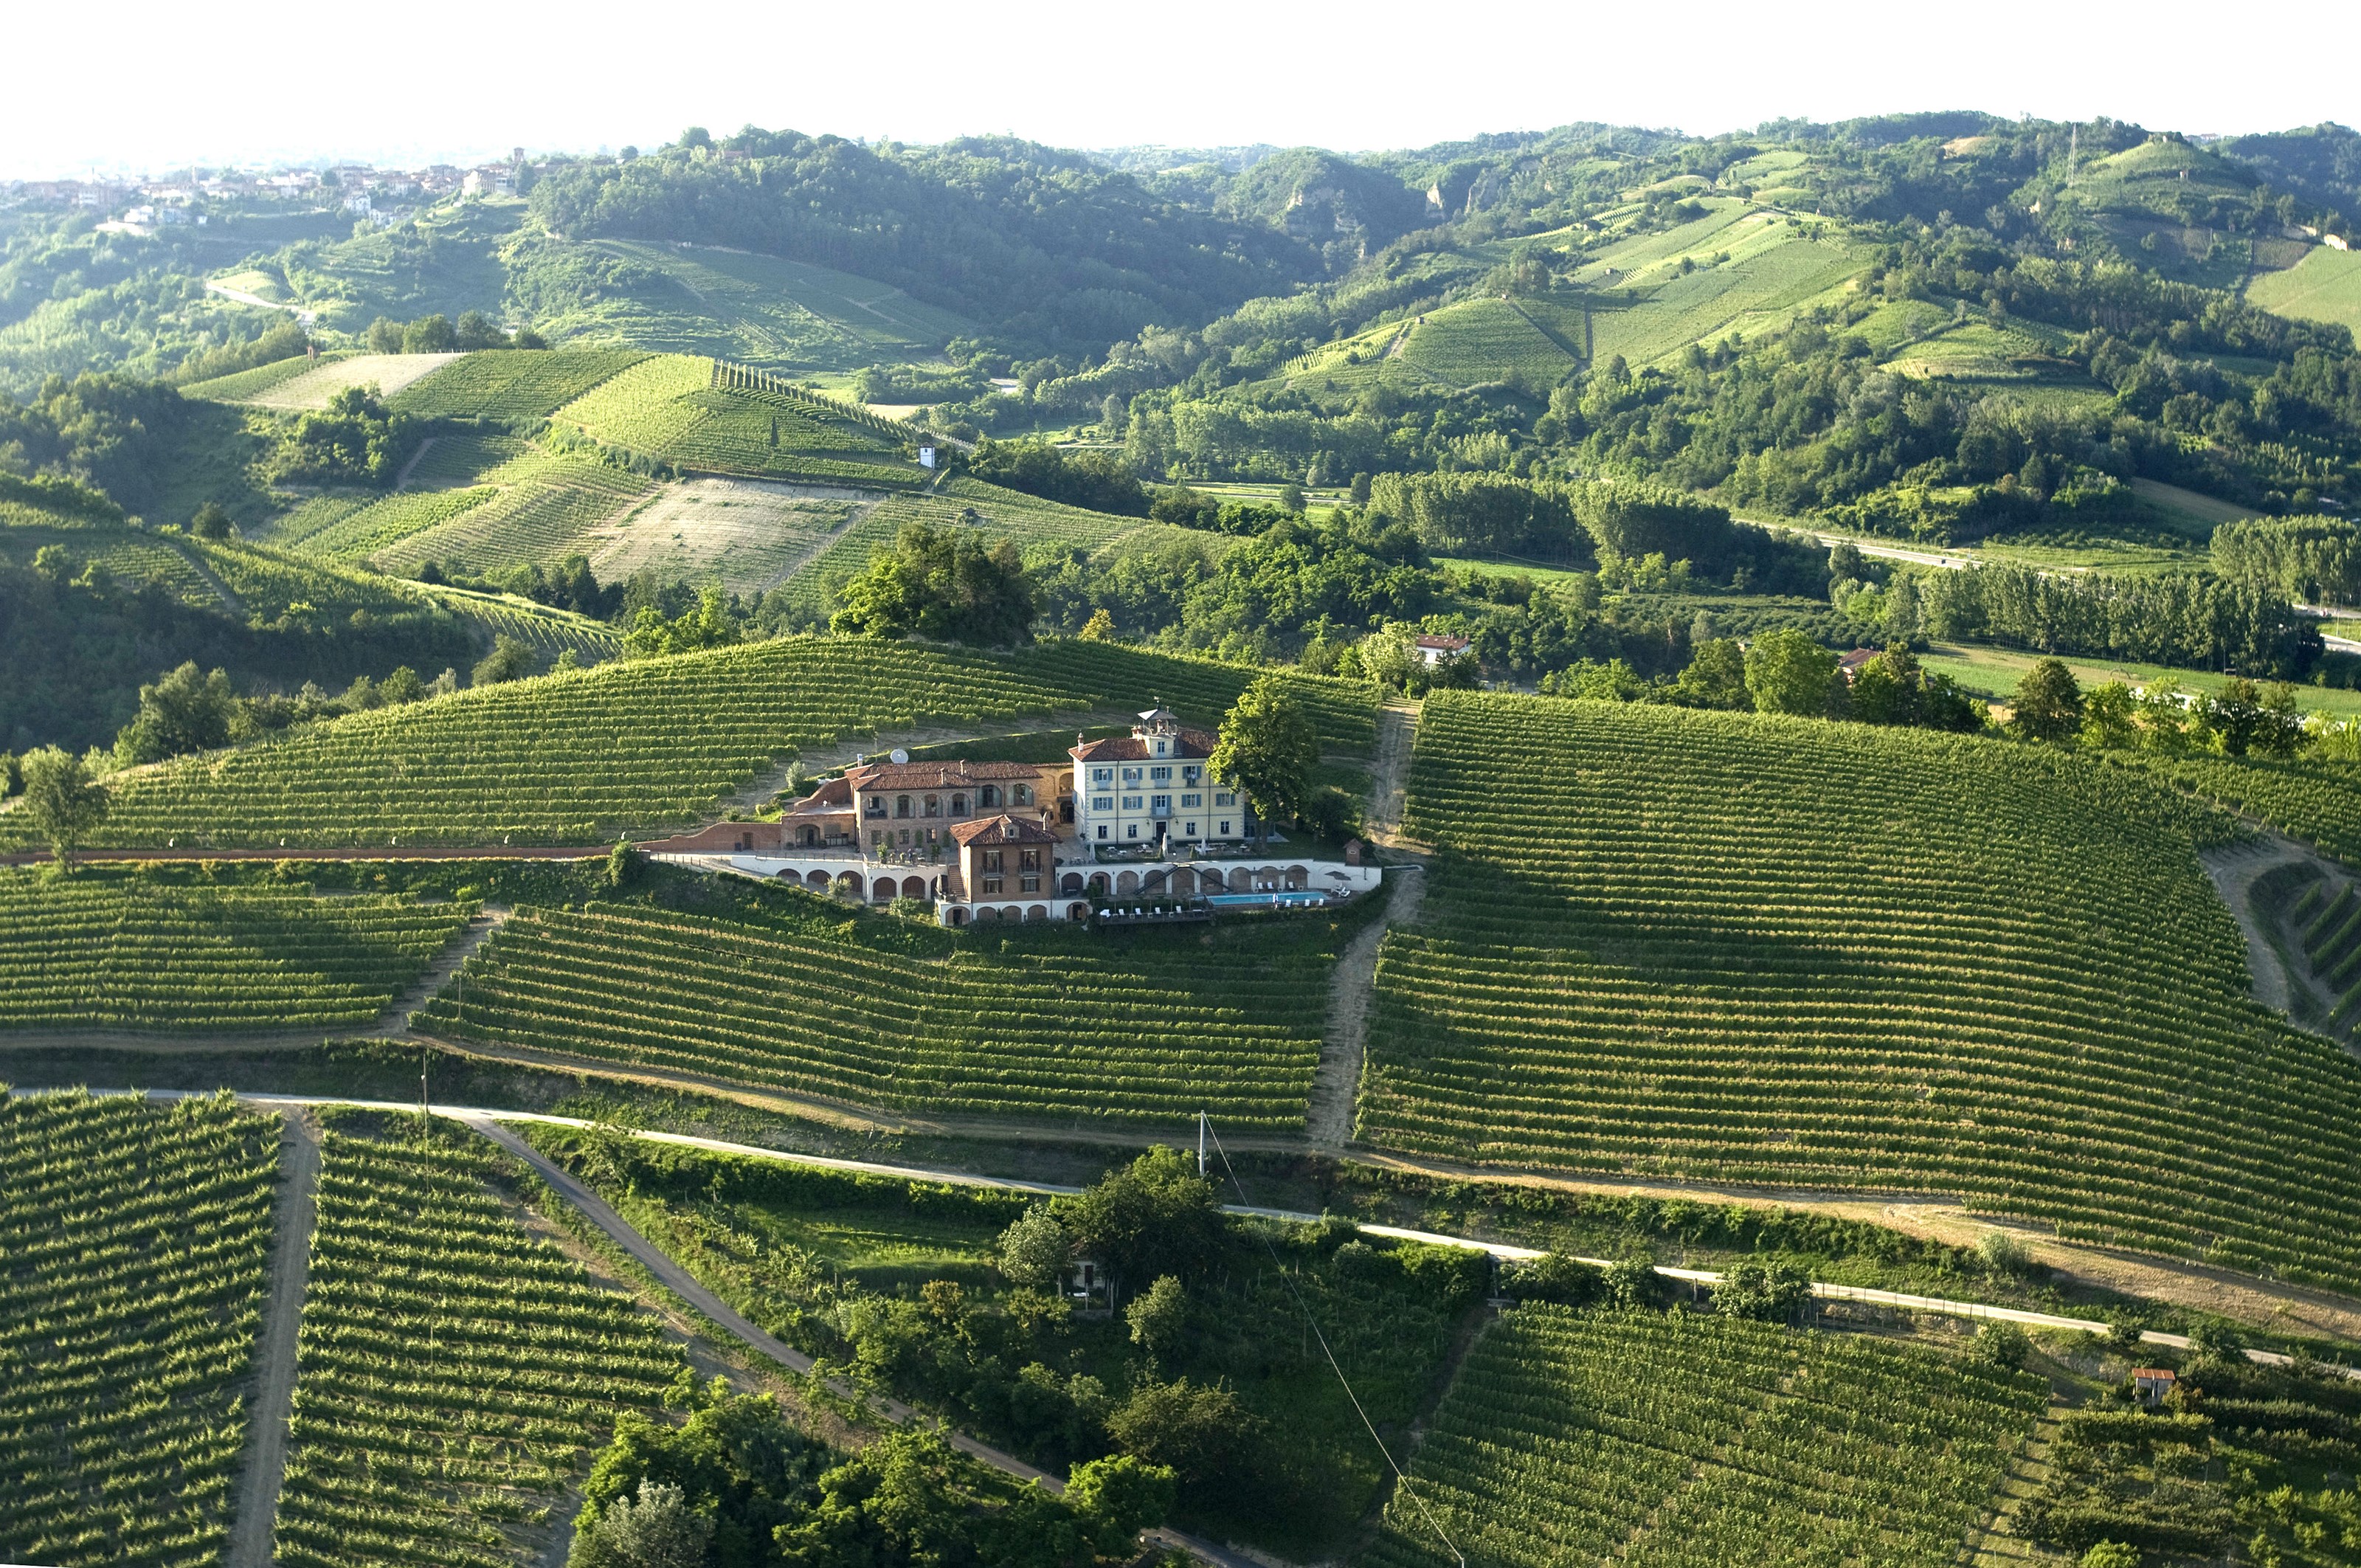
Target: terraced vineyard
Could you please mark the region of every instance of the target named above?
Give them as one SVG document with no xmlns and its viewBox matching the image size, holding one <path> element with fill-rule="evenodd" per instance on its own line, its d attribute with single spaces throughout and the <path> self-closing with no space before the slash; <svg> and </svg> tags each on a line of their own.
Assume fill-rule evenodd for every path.
<svg viewBox="0 0 2361 1568">
<path fill-rule="evenodd" d="M 223 601 L 180 551 L 148 534 L 124 526 L 98 524 L 59 526 L 0 519 L 0 561 L 20 568 L 28 566 L 42 546 L 55 545 L 65 551 L 77 567 L 95 565 L 123 583 L 158 582 L 168 587 L 176 597 L 201 607 L 220 607 Z"/>
<path fill-rule="evenodd" d="M 423 603 L 408 589 L 376 575 L 346 568 L 333 563 L 256 545 L 221 543 L 192 537 L 178 541 L 236 596 L 247 615 L 269 622 L 290 615 L 298 620 L 344 621 L 357 609 L 376 615 L 391 615 L 420 610 Z"/>
<path fill-rule="evenodd" d="M 1411 330 L 1400 356 L 1403 361 L 1442 380 L 1459 387 L 1498 380 L 1513 369 L 1539 378 L 1543 385 L 1555 381 L 1574 367 L 1577 359 L 1513 303 L 1502 299 L 1480 298 L 1433 313 Z"/>
<path fill-rule="evenodd" d="M 329 503 L 313 502 L 274 525 L 273 537 L 303 555 L 342 562 L 363 562 L 379 551 L 434 528 L 492 500 L 499 493 L 488 486 L 465 488 L 400 493 L 332 514 Z"/>
<path fill-rule="evenodd" d="M 334 1027 L 371 1024 L 455 938 L 475 912 L 470 905 L 422 905 L 379 895 L 319 900 L 301 892 L 175 886 L 136 874 L 86 872 L 60 881 L 29 870 L 0 868 L 0 1029 L 196 1030 Z"/>
<path fill-rule="evenodd" d="M 297 377 L 317 368 L 317 362 L 304 356 L 295 356 L 183 386 L 180 389 L 184 397 L 219 402 L 238 402 L 256 398 Z"/>
<path fill-rule="evenodd" d="M 853 1102 L 927 1111 L 1180 1121 L 1204 1107 L 1232 1125 L 1301 1128 L 1320 1050 L 1334 947 L 1312 936 L 1273 943 L 1264 932 L 1202 946 L 1151 939 L 1112 950 L 1104 941 L 1035 953 L 963 949 L 945 932 L 908 951 L 864 937 L 817 902 L 805 932 L 615 905 L 583 912 L 521 909 L 465 968 L 463 1012 L 452 989 L 423 1015 L 438 1033 L 595 1059 L 650 1066 Z"/>
<path fill-rule="evenodd" d="M 278 1152 L 276 1122 L 239 1113 L 227 1100 L 181 1102 L 168 1108 L 130 1098 L 96 1099 L 79 1091 L 0 1100 L 0 1560 L 67 1568 L 214 1568 L 227 1543 L 230 1497 L 247 1428 L 245 1402 L 263 1294 Z"/>
<path fill-rule="evenodd" d="M 553 422 L 600 441 L 690 469 L 906 489 L 926 484 L 933 476 L 903 458 L 898 440 L 865 424 L 863 416 L 833 417 L 823 405 L 763 382 L 761 374 L 726 366 L 718 375 L 714 361 L 699 356 L 666 356 L 643 361 L 556 413 Z"/>
<path fill-rule="evenodd" d="M 2141 755 L 2133 760 L 2199 796 L 2262 821 L 2356 868 L 2361 868 L 2361 790 L 2347 771 L 2331 764 L 2206 756 L 2167 758 Z"/>
<path fill-rule="evenodd" d="M 1192 722 L 1213 725 L 1257 672 L 1212 662 L 1157 655 L 1106 643 L 1058 642 L 1002 655 L 854 641 L 791 639 L 467 690 L 451 696 L 330 720 L 244 750 L 181 761 L 119 780 L 98 844 L 316 846 L 458 843 L 598 844 L 623 828 L 637 830 L 685 823 L 747 784 L 763 768 L 842 737 L 937 721 L 1148 705 L 1159 697 Z M 1374 743 L 1374 691 L 1363 685 L 1303 677 L 1292 681 L 1320 727 L 1324 750 L 1366 754 Z M 28 830 L 16 812 L 0 814 L 0 845 L 26 843 Z"/>
<path fill-rule="evenodd" d="M 407 388 L 391 401 L 396 410 L 426 416 L 478 416 L 524 425 L 545 418 L 647 356 L 643 350 L 500 350 L 467 354 Z"/>
<path fill-rule="evenodd" d="M 1734 1563 L 1942 1566 L 1960 1560 L 1961 1539 L 1990 1506 L 2010 1454 L 2028 1435 L 2048 1396 L 2040 1380 L 1866 1337 L 1797 1331 L 1717 1315 L 1629 1313 L 1527 1306 L 1504 1316 L 1470 1351 L 1420 1447 L 1411 1481 L 1466 1559 L 1506 1568 L 1610 1561 L 1650 1568 L 1706 1568 Z M 1455 1562 L 1413 1499 L 1396 1495 L 1369 1562 L 1376 1568 L 1448 1568 Z"/>
<path fill-rule="evenodd" d="M 1379 1144 L 1456 1158 L 1631 1173 L 1958 1193 L 1977 1208 L 2056 1223 L 2067 1234 L 2345 1285 L 2361 1279 L 2361 1066 L 2250 1001 L 2241 937 L 2196 863 L 2192 847 L 2233 836 L 2230 820 L 2128 772 L 2034 748 L 1812 722 L 1454 695 L 1428 700 L 1409 795 L 1410 830 L 1440 845 L 1420 930 L 1386 938 L 1361 1128 Z"/>
<path fill-rule="evenodd" d="M 463 1141 L 466 1135 L 341 1120 L 326 1133 L 287 1467 L 277 1512 L 273 1561 L 295 1568 L 434 1563 L 439 1568 L 507 1568 L 540 1559 L 555 1505 L 585 1470 L 621 1409 L 653 1408 L 685 1365 L 651 1315 L 595 1286 L 582 1267 L 547 1243 L 529 1238 L 497 1189 L 506 1179 L 489 1146 Z"/>
<path fill-rule="evenodd" d="M 503 596 L 446 587 L 434 590 L 434 598 L 446 609 L 480 627 L 487 645 L 497 635 L 510 635 L 526 643 L 546 666 L 570 650 L 584 665 L 617 657 L 620 651 L 620 635 L 609 625 L 583 616 Z"/>
<path fill-rule="evenodd" d="M 624 513 L 656 489 L 653 480 L 588 456 L 567 456 L 535 448 L 484 476 L 483 484 L 494 488 L 483 502 L 375 548 L 368 561 L 382 569 L 407 574 L 430 558 L 460 564 L 474 571 L 499 571 L 516 565 L 553 563 L 581 545 L 586 532 Z"/>
</svg>

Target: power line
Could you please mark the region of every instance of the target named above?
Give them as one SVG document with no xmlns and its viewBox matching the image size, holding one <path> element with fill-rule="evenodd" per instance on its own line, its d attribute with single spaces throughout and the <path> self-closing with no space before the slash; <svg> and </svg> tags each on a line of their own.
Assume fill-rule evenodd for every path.
<svg viewBox="0 0 2361 1568">
<path fill-rule="evenodd" d="M 1399 1489 L 1413 1498 L 1429 1526 L 1456 1559 L 1460 1568 L 1466 1568 L 1466 1561 L 1422 1497 L 1412 1487 L 1370 1420 L 1293 1278 L 1279 1256 L 1267 1233 L 1261 1238 L 1281 1279 L 1294 1299 L 1354 1408 L 1397 1479 Z M 1211 1129 L 1209 1117 L 1201 1111 L 1200 1136 L 1210 1135 L 1243 1207 L 1252 1207 L 1220 1140 Z"/>
</svg>

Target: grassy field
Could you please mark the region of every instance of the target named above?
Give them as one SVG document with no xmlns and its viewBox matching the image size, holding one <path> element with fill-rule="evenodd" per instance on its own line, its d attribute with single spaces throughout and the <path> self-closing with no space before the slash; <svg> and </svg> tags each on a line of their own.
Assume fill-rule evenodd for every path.
<svg viewBox="0 0 2361 1568">
<path fill-rule="evenodd" d="M 1259 671 L 1082 641 L 1052 642 L 1008 655 L 856 641 L 788 639 L 495 685 L 316 724 L 243 750 L 180 761 L 118 780 L 98 844 L 332 845 L 496 843 L 587 845 L 692 820 L 789 755 L 846 737 L 928 722 L 1101 707 L 1137 709 L 1159 697 L 1193 722 L 1212 726 Z M 1287 676 L 1318 722 L 1325 751 L 1367 755 L 1374 743 L 1374 689 L 1347 682 Z M 27 831 L 17 813 L 0 814 L 0 844 L 23 842 Z"/>
<path fill-rule="evenodd" d="M 1360 1131 L 1378 1144 L 1445 1157 L 1616 1173 L 1960 1193 L 1971 1207 L 2055 1223 L 2064 1234 L 2348 1286 L 2361 1279 L 2361 1193 L 2350 1107 L 2361 1106 L 2361 1069 L 2330 1043 L 2295 1031 L 2250 1000 L 2243 939 L 2196 861 L 2195 848 L 2235 839 L 2233 821 L 2116 769 L 2017 744 L 1803 722 L 1479 696 L 1428 699 L 1408 801 L 1411 830 L 1440 845 L 1419 929 L 1389 933 L 1382 955 Z"/>
<path fill-rule="evenodd" d="M 1934 645 L 1920 660 L 1928 672 L 1949 674 L 1970 692 L 2004 700 L 2041 654 L 1985 645 L 1948 643 Z M 2120 681 L 2136 687 L 2168 681 L 2186 690 L 2215 694 L 2233 677 L 2217 673 L 2068 657 L 2064 662 L 2084 689 L 2111 681 Z M 2361 718 L 2361 692 L 2328 687 L 2298 686 L 2295 698 L 2305 710 L 2322 712 L 2339 718 Z"/>
<path fill-rule="evenodd" d="M 2049 1393 L 2041 1380 L 1866 1336 L 1795 1330 L 1717 1315 L 1573 1310 L 1538 1305 L 1517 1308 L 1488 1329 L 1463 1363 L 1416 1456 L 1410 1495 L 1390 1499 L 1371 1568 L 1446 1568 L 1459 1560 L 1437 1535 L 1437 1523 L 1466 1560 L 1512 1568 L 1609 1561 L 1664 1568 L 1692 1564 L 1872 1563 L 1935 1568 L 1959 1561 L 1961 1539 L 1991 1504 L 2011 1455 L 2028 1440 Z"/>
<path fill-rule="evenodd" d="M 184 385 L 180 389 L 184 397 L 213 401 L 235 403 L 256 400 L 269 395 L 285 383 L 317 370 L 318 363 L 304 356 L 299 356 L 259 367 Z M 324 357 L 335 360 L 348 356 L 339 354 Z"/>
<path fill-rule="evenodd" d="M 815 894 L 780 892 L 755 918 L 717 918 L 622 905 L 522 910 L 467 963 L 463 986 L 434 1003 L 425 1015 L 437 1034 L 611 1063 L 664 1068 L 748 1085 L 895 1109 L 1183 1126 L 1202 1108 L 1232 1125 L 1283 1130 L 1301 1127 L 1323 1028 L 1329 972 L 1340 938 L 1328 922 L 1218 927 L 1182 944 L 1159 932 L 1115 938 L 1082 929 L 973 944 L 946 930 L 855 915 Z"/>
<path fill-rule="evenodd" d="M 862 492 L 735 478 L 701 478 L 666 487 L 652 503 L 588 531 L 581 542 L 600 581 L 615 582 L 642 570 L 653 570 L 666 581 L 714 583 L 738 594 L 770 589 L 783 581 L 852 518 L 864 514 L 872 501 Z"/>
<path fill-rule="evenodd" d="M 646 356 L 639 350 L 500 350 L 467 354 L 403 388 L 390 401 L 397 410 L 426 416 L 476 416 L 527 424 L 547 417 Z"/>
<path fill-rule="evenodd" d="M 308 889 L 220 889 L 159 876 L 93 869 L 61 880 L 30 869 L 0 870 L 0 1030 L 189 1031 L 363 1026 L 375 1023 L 400 990 L 416 979 L 475 914 L 472 904 L 418 904 L 390 897 L 313 898 Z"/>
<path fill-rule="evenodd" d="M 868 365 L 928 358 L 951 337 L 977 330 L 972 323 L 884 284 L 802 262 L 709 247 L 669 246 L 600 238 L 579 243 L 584 260 L 621 264 L 622 286 L 542 319 L 540 328 L 555 338 L 625 344 L 663 353 L 718 356 L 775 370 L 856 370 Z"/>
<path fill-rule="evenodd" d="M 288 1458 L 273 1535 L 274 1562 L 303 1568 L 369 1568 L 430 1563 L 453 1568 L 514 1568 L 546 1560 L 550 1539 L 564 1530 L 563 1504 L 623 1409 L 653 1410 L 686 1364 L 653 1316 L 595 1284 L 579 1263 L 525 1230 L 516 1206 L 531 1190 L 474 1135 L 401 1118 L 334 1117 L 325 1136 Z"/>
<path fill-rule="evenodd" d="M 278 1156 L 277 1124 L 215 1099 L 165 1105 L 69 1091 L 0 1101 L 0 1558 L 61 1568 L 212 1568 L 223 1562 L 247 1427 L 246 1392 L 258 1332 Z"/>
<path fill-rule="evenodd" d="M 2282 316 L 2343 324 L 2361 335 L 2361 253 L 2322 246 L 2312 247 L 2296 267 L 2258 275 L 2248 283 L 2245 293 L 2249 302 Z"/>
<path fill-rule="evenodd" d="M 236 398 L 215 399 L 280 411 L 297 411 L 324 409 L 333 397 L 350 387 L 375 386 L 381 396 L 392 400 L 413 383 L 425 378 L 463 356 L 454 354 L 363 354 L 326 360 L 300 374 L 258 386 Z"/>
</svg>

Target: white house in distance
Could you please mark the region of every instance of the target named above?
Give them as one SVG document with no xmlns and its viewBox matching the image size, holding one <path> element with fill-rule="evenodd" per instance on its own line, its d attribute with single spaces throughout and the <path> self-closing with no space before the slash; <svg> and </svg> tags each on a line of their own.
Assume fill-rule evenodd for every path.
<svg viewBox="0 0 2361 1568">
<path fill-rule="evenodd" d="M 1086 845 L 1137 846 L 1162 839 L 1174 847 L 1240 841 L 1252 830 L 1243 796 L 1212 778 L 1207 763 L 1217 740 L 1213 733 L 1184 727 L 1173 713 L 1160 706 L 1139 714 L 1131 736 L 1080 742 L 1073 748 L 1076 837 Z"/>
<path fill-rule="evenodd" d="M 1414 647 L 1419 657 L 1428 667 L 1434 667 L 1466 653 L 1470 646 L 1470 639 L 1454 634 L 1421 634 L 1415 639 Z"/>
</svg>

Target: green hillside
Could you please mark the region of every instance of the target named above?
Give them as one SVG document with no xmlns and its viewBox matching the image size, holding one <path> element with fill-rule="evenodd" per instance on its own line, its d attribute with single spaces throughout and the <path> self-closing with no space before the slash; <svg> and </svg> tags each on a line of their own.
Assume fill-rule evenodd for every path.
<svg viewBox="0 0 2361 1568">
<path fill-rule="evenodd" d="M 0 1396 L 0 1555 L 64 1568 L 187 1568 L 223 1562 L 247 1426 L 247 1402 L 264 1291 L 278 1159 L 276 1122 L 243 1113 L 225 1099 L 162 1105 L 73 1091 L 0 1100 L 0 1354 L 9 1367 Z"/>
<path fill-rule="evenodd" d="M 2066 1234 L 2345 1285 L 2361 1278 L 2352 1108 L 2361 1102 L 2361 1071 L 2331 1043 L 2293 1030 L 2249 1000 L 2242 938 L 2195 861 L 2194 848 L 2235 836 L 2233 822 L 2114 769 L 1995 742 L 1822 724 L 1498 697 L 1442 696 L 1427 701 L 1408 804 L 1411 829 L 1441 846 L 1420 928 L 1386 938 L 1360 1129 L 1379 1145 L 1450 1157 L 1631 1174 L 1960 1193 L 1974 1207 L 2054 1223 Z"/>
<path fill-rule="evenodd" d="M 540 1562 L 557 1513 L 624 1411 L 653 1412 L 686 1365 L 659 1317 L 608 1288 L 542 1234 L 517 1204 L 529 1194 L 515 1166 L 468 1132 L 417 1125 L 418 1120 L 342 1117 L 325 1135 L 286 1468 L 273 1526 L 273 1561 L 312 1568 L 391 1568 L 425 1562 L 494 1568 Z"/>
<path fill-rule="evenodd" d="M 1174 526 L 1087 510 L 1014 491 L 962 476 L 944 482 L 935 494 L 893 494 L 861 510 L 852 523 L 830 539 L 781 589 L 802 614 L 823 620 L 838 587 L 865 570 L 873 550 L 891 543 L 904 525 L 916 520 L 940 528 L 956 524 L 973 528 L 988 537 L 1011 539 L 1028 553 L 1077 547 L 1090 552 L 1118 543 L 1175 537 L 1202 543 L 1205 535 Z"/>
<path fill-rule="evenodd" d="M 421 1018 L 434 1034 L 907 1111 L 1182 1123 L 1202 1108 L 1232 1126 L 1301 1129 L 1323 1031 L 1329 970 L 1343 938 L 1327 921 L 1273 930 L 1235 927 L 1179 946 L 1159 932 L 1113 939 L 1071 928 L 1035 942 L 966 944 L 948 931 L 859 918 L 812 894 L 780 894 L 759 920 L 719 919 L 623 905 L 521 910 L 467 966 L 464 978 Z"/>
<path fill-rule="evenodd" d="M 2301 261 L 2290 269 L 2257 275 L 2246 286 L 2246 300 L 2276 313 L 2298 319 L 2339 323 L 2361 334 L 2361 254 L 2323 246 L 2307 247 Z"/>
<path fill-rule="evenodd" d="M 427 416 L 468 416 L 526 424 L 544 418 L 646 356 L 639 350 L 554 350 L 504 349 L 467 354 L 403 389 L 390 400 L 398 411 Z"/>
<path fill-rule="evenodd" d="M 108 744 L 137 712 L 139 687 L 186 661 L 226 671 L 240 691 L 294 690 L 308 681 L 340 690 L 359 674 L 377 678 L 406 664 L 430 681 L 444 669 L 469 666 L 491 639 L 410 585 L 262 547 L 0 505 L 0 751 L 59 742 L 76 750 Z"/>
<path fill-rule="evenodd" d="M 903 436 L 864 422 L 869 418 L 796 393 L 752 386 L 703 356 L 667 355 L 643 360 L 555 413 L 552 423 L 563 432 L 687 470 L 893 488 L 921 487 L 932 477 L 903 452 Z"/>
<path fill-rule="evenodd" d="M 518 444 L 505 459 L 498 449 L 477 455 L 486 465 L 469 473 L 464 458 L 451 464 L 458 481 L 447 488 L 403 492 L 368 500 L 313 529 L 322 511 L 277 524 L 281 533 L 308 530 L 289 547 L 301 554 L 408 575 L 430 559 L 477 572 L 494 572 L 522 564 L 553 563 L 581 547 L 587 532 L 618 519 L 656 490 L 657 482 L 588 453 L 562 453 L 539 444 Z"/>
<path fill-rule="evenodd" d="M 588 844 L 691 821 L 794 753 L 844 738 L 924 722 L 1093 708 L 1135 709 L 1159 698 L 1196 723 L 1214 724 L 1258 671 L 1084 641 L 1052 642 L 1009 655 L 829 639 L 790 639 L 494 685 L 315 724 L 249 748 L 173 762 L 119 781 L 98 844 L 180 845 Z M 1367 754 L 1374 741 L 1374 689 L 1347 682 L 1295 677 L 1329 751 Z M 23 841 L 21 817 L 0 813 L 0 844 Z"/>
<path fill-rule="evenodd" d="M 1513 1568 L 1609 1561 L 1653 1566 L 1872 1562 L 1928 1568 L 1959 1561 L 1961 1539 L 1992 1505 L 2009 1459 L 2025 1445 L 2049 1394 L 2039 1379 L 1872 1337 L 1796 1330 L 1729 1317 L 1524 1305 L 1490 1325 L 1462 1364 L 1418 1451 L 1408 1492 L 1391 1498 L 1370 1568 L 1447 1568 L 1460 1559 Z"/>
<path fill-rule="evenodd" d="M 634 348 L 728 359 L 781 371 L 847 371 L 875 364 L 931 357 L 950 338 L 978 330 L 963 317 L 912 298 L 896 288 L 819 266 L 739 250 L 607 239 L 573 243 L 545 240 L 514 252 L 522 287 L 545 295 L 553 309 L 536 318 L 539 330 L 555 341 L 625 344 Z"/>
<path fill-rule="evenodd" d="M 467 905 L 420 905 L 378 896 L 314 899 L 307 890 L 216 890 L 126 875 L 46 878 L 33 870 L 0 870 L 0 1029 L 220 1030 L 365 1026 L 374 1023 L 399 990 L 414 981 L 475 913 Z"/>
</svg>

